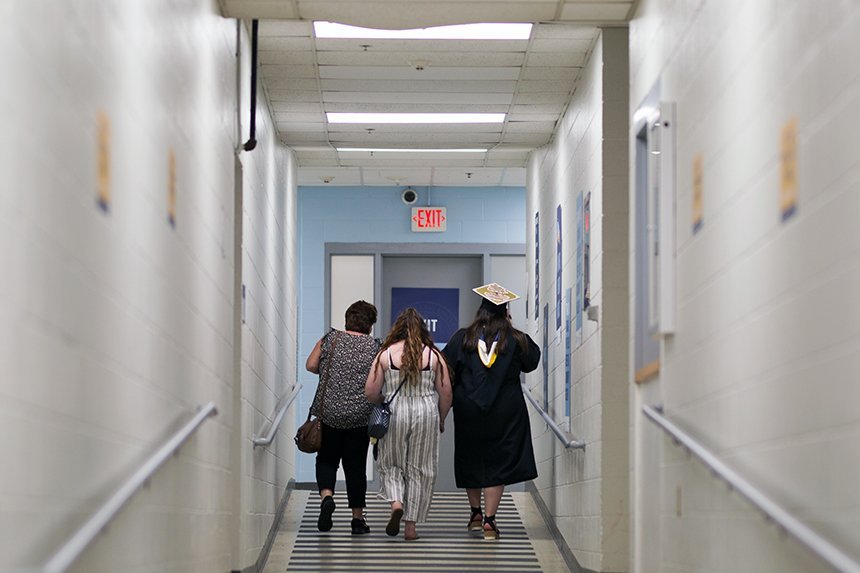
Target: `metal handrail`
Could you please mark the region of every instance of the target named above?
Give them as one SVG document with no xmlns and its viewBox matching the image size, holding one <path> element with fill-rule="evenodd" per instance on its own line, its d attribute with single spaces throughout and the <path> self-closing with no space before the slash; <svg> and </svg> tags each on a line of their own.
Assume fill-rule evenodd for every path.
<svg viewBox="0 0 860 573">
<path fill-rule="evenodd" d="M 207 418 L 217 414 L 217 408 L 212 401 L 198 410 L 196 415 L 177 432 L 147 460 L 98 510 L 49 560 L 42 568 L 42 573 L 63 573 L 77 560 L 90 544 L 107 526 L 117 514 L 129 501 L 134 494 L 150 480 L 153 475 L 194 433 Z"/>
<path fill-rule="evenodd" d="M 566 449 L 585 449 L 585 442 L 578 440 L 569 438 L 561 429 L 558 425 L 539 405 L 532 396 L 525 383 L 521 382 L 522 390 L 527 399 L 556 436 L 562 443 Z"/>
<path fill-rule="evenodd" d="M 721 461 L 712 453 L 666 418 L 657 407 L 643 406 L 643 413 L 659 426 L 686 450 L 695 456 L 733 489 L 739 493 L 764 514 L 767 519 L 774 522 L 777 526 L 794 537 L 835 570 L 844 573 L 860 573 L 860 564 L 838 548 L 804 524 Z"/>
<path fill-rule="evenodd" d="M 289 397 L 284 402 L 280 409 L 278 410 L 270 428 L 265 437 L 257 437 L 256 432 L 252 437 L 254 447 L 267 445 L 271 444 L 287 409 L 297 397 L 303 385 L 298 385 L 294 386 L 293 391 Z"/>
</svg>

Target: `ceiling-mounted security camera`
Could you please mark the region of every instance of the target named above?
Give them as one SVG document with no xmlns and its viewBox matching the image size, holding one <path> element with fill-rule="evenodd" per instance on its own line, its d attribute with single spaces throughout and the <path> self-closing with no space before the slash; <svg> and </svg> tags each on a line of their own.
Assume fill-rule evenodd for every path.
<svg viewBox="0 0 860 573">
<path fill-rule="evenodd" d="M 401 198 L 404 204 L 408 205 L 412 205 L 417 201 L 418 197 L 417 191 L 411 188 L 407 188 L 402 191 Z"/>
</svg>

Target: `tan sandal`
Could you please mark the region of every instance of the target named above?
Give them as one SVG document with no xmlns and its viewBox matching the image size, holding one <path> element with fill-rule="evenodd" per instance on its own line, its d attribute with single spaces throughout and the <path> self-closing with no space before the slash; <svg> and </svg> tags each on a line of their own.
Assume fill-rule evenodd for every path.
<svg viewBox="0 0 860 573">
<path fill-rule="evenodd" d="M 498 540 L 500 537 L 500 533 L 498 528 L 495 522 L 495 515 L 490 518 L 485 517 L 483 525 L 483 532 L 485 540 Z"/>
</svg>

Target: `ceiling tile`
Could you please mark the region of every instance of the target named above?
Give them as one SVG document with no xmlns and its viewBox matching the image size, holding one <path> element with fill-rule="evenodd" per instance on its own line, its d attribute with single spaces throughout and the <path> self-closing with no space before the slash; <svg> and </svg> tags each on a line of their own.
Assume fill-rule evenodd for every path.
<svg viewBox="0 0 860 573">
<path fill-rule="evenodd" d="M 552 133 L 555 126 L 555 121 L 508 121 L 506 124 L 506 133 Z"/>
<path fill-rule="evenodd" d="M 316 78 L 294 78 L 270 77 L 266 79 L 266 84 L 269 89 L 276 90 L 309 91 L 318 91 L 318 86 Z"/>
<path fill-rule="evenodd" d="M 378 92 L 435 92 L 458 93 L 474 93 L 478 92 L 493 93 L 512 93 L 516 85 L 516 81 L 458 81 L 454 82 L 428 81 L 370 80 L 330 80 L 322 79 L 321 83 L 323 91 L 355 91 Z"/>
<path fill-rule="evenodd" d="M 267 79 L 296 79 L 300 78 L 305 79 L 310 78 L 315 80 L 316 76 L 316 71 L 313 65 L 262 65 L 260 68 L 260 77 Z"/>
<path fill-rule="evenodd" d="M 273 112 L 292 113 L 322 113 L 322 105 L 318 102 L 297 103 L 278 101 L 271 101 L 271 105 Z"/>
<path fill-rule="evenodd" d="M 259 37 L 310 37 L 313 31 L 313 27 L 312 22 L 297 20 L 280 20 L 268 19 L 259 21 Z"/>
<path fill-rule="evenodd" d="M 276 123 L 324 123 L 325 118 L 321 111 L 316 113 L 286 112 L 282 112 L 274 111 L 274 119 Z"/>
<path fill-rule="evenodd" d="M 525 56 L 524 52 L 498 52 L 476 51 L 462 53 L 456 52 L 433 52 L 413 51 L 391 52 L 362 52 L 322 51 L 317 53 L 319 65 L 369 66 L 411 65 L 411 62 L 418 61 L 428 62 L 430 68 L 441 67 L 491 67 L 520 66 L 524 62 Z"/>
<path fill-rule="evenodd" d="M 563 7 L 560 18 L 562 20 L 577 21 L 625 21 L 631 10 L 631 2 L 616 2 L 604 0 L 603 2 L 567 2 Z"/>
<path fill-rule="evenodd" d="M 509 104 L 513 99 L 513 93 L 467 93 L 420 92 L 408 93 L 381 93 L 344 91 L 342 92 L 323 92 L 322 96 L 325 103 L 345 103 L 349 102 L 366 103 L 383 103 L 388 102 L 392 103 L 435 104 L 455 104 L 468 103 L 479 104 L 483 103 L 490 104 Z"/>
<path fill-rule="evenodd" d="M 527 40 L 490 40 L 486 41 L 472 40 L 455 40 L 449 41 L 427 40 L 396 40 L 374 39 L 325 39 L 315 38 L 316 52 L 335 51 L 341 52 L 348 51 L 357 51 L 369 53 L 380 52 L 410 53 L 415 52 L 455 52 L 459 53 L 478 52 L 525 52 L 529 44 Z M 363 46 L 368 46 L 366 50 Z"/>
<path fill-rule="evenodd" d="M 419 108 L 415 103 L 406 103 L 402 101 L 398 103 L 385 102 L 363 103 L 347 103 L 327 102 L 324 109 L 329 112 L 409 112 L 442 113 L 446 112 L 457 113 L 507 113 L 511 106 L 507 103 L 500 104 L 478 103 L 471 101 L 467 103 L 422 103 Z M 402 94 L 394 94 L 393 100 L 402 100 Z M 461 97 L 459 101 L 465 101 L 474 98 Z"/>
<path fill-rule="evenodd" d="M 259 37 L 258 49 L 261 51 L 267 50 L 290 51 L 311 51 L 312 47 L 311 38 L 282 37 Z"/>
<path fill-rule="evenodd" d="M 374 67 L 356 66 L 319 66 L 319 76 L 324 79 L 346 79 L 355 80 L 359 79 L 413 81 L 463 81 L 486 80 L 516 80 L 519 75 L 520 67 L 487 67 L 479 68 L 457 67 L 430 67 L 422 70 L 418 70 L 406 65 L 401 66 Z"/>
<path fill-rule="evenodd" d="M 261 65 L 313 65 L 313 53 L 310 51 L 274 51 L 268 50 L 264 51 L 260 50 L 258 54 L 259 61 Z"/>
<path fill-rule="evenodd" d="M 568 52 L 562 53 L 540 52 L 538 53 L 530 52 L 526 57 L 527 66 L 532 67 L 578 67 L 580 68 L 584 66 L 587 58 L 587 52 Z"/>
<path fill-rule="evenodd" d="M 599 35 L 599 28 L 592 25 L 578 25 L 567 23 L 560 23 L 549 22 L 538 24 L 535 28 L 532 36 L 536 39 L 562 39 L 593 40 Z"/>
<path fill-rule="evenodd" d="M 271 102 L 306 103 L 319 103 L 320 99 L 318 91 L 282 89 L 275 89 L 270 84 L 267 93 Z"/>
<path fill-rule="evenodd" d="M 564 78 L 566 79 L 548 80 L 525 80 L 519 82 L 518 89 L 518 93 L 550 93 L 557 92 L 568 93 L 573 87 L 577 78 Z"/>
<path fill-rule="evenodd" d="M 529 51 L 534 52 L 566 53 L 579 52 L 588 52 L 594 40 L 587 39 L 551 38 L 553 39 L 537 39 L 532 42 Z"/>
<path fill-rule="evenodd" d="M 581 68 L 563 67 L 528 67 L 523 70 L 522 80 L 548 80 L 574 78 L 578 78 Z"/>
<path fill-rule="evenodd" d="M 299 186 L 324 186 L 362 185 L 362 174 L 360 169 L 356 167 L 310 167 L 299 170 L 297 181 Z"/>
<path fill-rule="evenodd" d="M 415 167 L 408 169 L 384 169 L 368 167 L 363 170 L 364 179 L 366 185 L 386 186 L 391 185 L 397 186 L 418 185 L 422 182 L 430 180 L 432 173 L 432 167 Z"/>
</svg>

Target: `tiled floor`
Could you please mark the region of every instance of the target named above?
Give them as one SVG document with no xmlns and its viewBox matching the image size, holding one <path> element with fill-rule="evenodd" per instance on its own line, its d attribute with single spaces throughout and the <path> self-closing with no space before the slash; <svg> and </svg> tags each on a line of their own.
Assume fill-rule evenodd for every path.
<svg viewBox="0 0 860 573">
<path fill-rule="evenodd" d="M 388 538 L 384 531 L 390 511 L 388 504 L 376 499 L 371 493 L 368 497 L 367 519 L 372 531 L 369 535 L 352 536 L 349 527 L 351 515 L 344 495 L 336 495 L 337 510 L 334 515 L 334 527 L 330 532 L 320 533 L 315 527 L 320 503 L 315 493 L 296 490 L 291 496 L 278 536 L 270 554 L 264 573 L 340 571 L 346 572 L 383 571 L 450 572 L 473 571 L 485 572 L 562 573 L 568 570 L 529 495 L 525 493 L 505 493 L 497 518 L 502 535 L 499 541 L 486 541 L 480 532 L 468 533 L 465 528 L 469 510 L 464 492 L 435 493 L 428 522 L 418 525 L 419 540 L 407 542 L 401 536 Z"/>
</svg>

